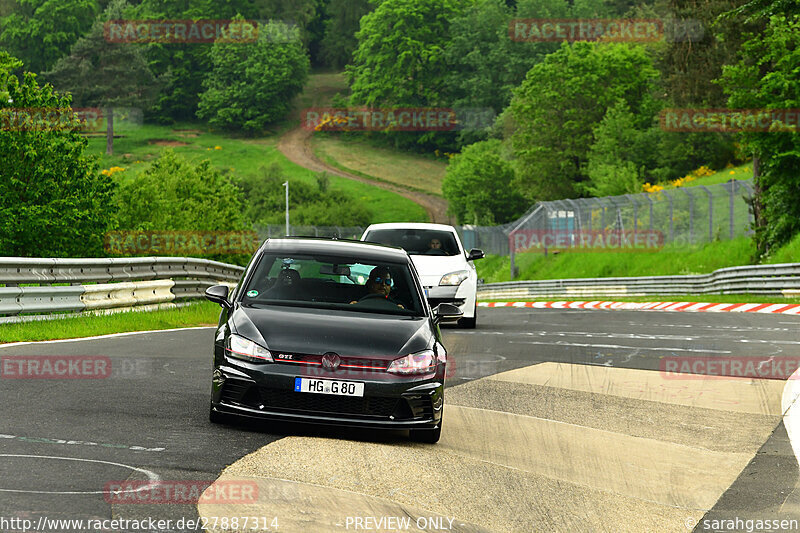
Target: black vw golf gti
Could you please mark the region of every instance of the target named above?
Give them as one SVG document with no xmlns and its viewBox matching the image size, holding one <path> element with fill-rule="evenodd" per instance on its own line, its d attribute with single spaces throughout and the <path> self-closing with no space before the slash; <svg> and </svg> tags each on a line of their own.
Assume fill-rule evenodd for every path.
<svg viewBox="0 0 800 533">
<path fill-rule="evenodd" d="M 410 438 L 424 442 L 437 442 L 441 434 L 446 357 L 438 322 L 458 320 L 462 311 L 447 303 L 430 310 L 409 256 L 400 248 L 351 241 L 308 238 L 268 239 L 253 257 L 237 287 L 229 294 L 227 286 L 219 285 L 208 288 L 205 296 L 223 307 L 215 340 L 210 419 L 217 424 L 235 415 L 338 425 L 410 430 Z"/>
</svg>

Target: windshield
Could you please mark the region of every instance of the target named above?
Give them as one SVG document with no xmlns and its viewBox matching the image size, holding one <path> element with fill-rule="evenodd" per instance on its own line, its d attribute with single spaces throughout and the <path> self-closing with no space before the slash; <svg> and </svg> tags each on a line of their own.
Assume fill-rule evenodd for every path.
<svg viewBox="0 0 800 533">
<path fill-rule="evenodd" d="M 246 305 L 290 305 L 320 308 L 332 308 L 357 312 L 363 311 L 412 316 L 424 316 L 424 311 L 414 279 L 406 264 L 382 263 L 366 260 L 356 260 L 352 257 L 273 254 L 268 253 L 263 255 L 243 292 L 242 303 Z"/>
<path fill-rule="evenodd" d="M 365 241 L 401 247 L 410 255 L 430 255 L 453 256 L 461 253 L 454 234 L 449 231 L 420 229 L 381 229 L 368 232 L 365 237 Z"/>
</svg>

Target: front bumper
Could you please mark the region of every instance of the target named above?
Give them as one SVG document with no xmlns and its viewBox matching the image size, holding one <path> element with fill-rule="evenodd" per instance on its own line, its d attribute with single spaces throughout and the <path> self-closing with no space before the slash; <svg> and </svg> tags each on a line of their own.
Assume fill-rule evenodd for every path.
<svg viewBox="0 0 800 533">
<path fill-rule="evenodd" d="M 441 423 L 443 404 L 444 364 L 435 375 L 412 378 L 381 375 L 371 379 L 335 376 L 307 375 L 303 368 L 276 363 L 262 365 L 234 362 L 227 360 L 215 368 L 212 384 L 212 408 L 221 413 L 230 413 L 249 417 L 307 423 L 392 429 L 433 429 Z M 364 382 L 364 397 L 294 392 L 294 382 L 296 377 L 311 377 L 321 379 L 339 379 Z"/>
<path fill-rule="evenodd" d="M 473 318 L 474 314 L 476 295 L 474 290 L 470 290 L 470 286 L 466 281 L 458 286 L 424 286 L 426 293 L 428 302 L 431 308 L 434 308 L 441 303 L 448 303 L 457 306 L 462 312 L 464 317 Z"/>
</svg>

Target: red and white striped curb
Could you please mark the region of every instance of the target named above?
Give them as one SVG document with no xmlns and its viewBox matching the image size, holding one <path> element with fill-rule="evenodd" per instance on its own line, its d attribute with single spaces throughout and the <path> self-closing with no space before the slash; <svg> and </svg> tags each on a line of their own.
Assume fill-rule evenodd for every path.
<svg viewBox="0 0 800 533">
<path fill-rule="evenodd" d="M 530 308 L 565 309 L 637 310 L 679 311 L 684 312 L 741 312 L 774 313 L 800 315 L 800 304 L 750 303 L 712 303 L 680 302 L 626 302 L 604 301 L 534 301 L 532 302 L 480 302 L 476 305 L 483 307 L 507 307 Z"/>
</svg>

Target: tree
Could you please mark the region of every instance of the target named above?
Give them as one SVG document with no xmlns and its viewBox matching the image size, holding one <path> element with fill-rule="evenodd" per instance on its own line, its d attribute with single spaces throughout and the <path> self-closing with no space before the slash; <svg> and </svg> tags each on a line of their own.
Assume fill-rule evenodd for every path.
<svg viewBox="0 0 800 533">
<path fill-rule="evenodd" d="M 239 15 L 249 20 L 264 20 L 269 19 L 296 27 L 304 45 L 321 37 L 321 31 L 311 27 L 319 21 L 321 0 L 232 0 L 143 0 L 135 9 L 134 18 L 147 19 L 208 19 L 229 20 Z M 204 80 L 211 74 L 214 65 L 210 57 L 212 45 L 205 43 L 151 43 L 146 45 L 146 55 L 152 71 L 157 77 L 166 76 L 166 86 L 161 92 L 148 118 L 164 124 L 179 120 L 195 120 Z"/>
<path fill-rule="evenodd" d="M 385 0 L 373 11 L 361 18 L 361 28 L 356 35 L 359 45 L 353 56 L 353 64 L 348 66 L 347 74 L 350 81 L 353 104 L 378 107 L 426 105 L 431 106 L 448 104 L 447 72 L 448 68 L 444 51 L 451 21 L 461 12 L 460 3 L 455 0 Z"/>
<path fill-rule="evenodd" d="M 245 228 L 241 197 L 238 189 L 231 179 L 223 175 L 206 160 L 195 165 L 182 158 L 171 149 L 167 149 L 141 174 L 121 185 L 116 196 L 116 205 L 119 212 L 119 227 L 124 230 L 156 231 L 177 230 L 212 231 L 240 230 Z"/>
<path fill-rule="evenodd" d="M 743 42 L 746 32 L 753 29 L 753 24 L 746 21 L 744 17 L 735 17 L 720 19 L 720 15 L 742 4 L 741 0 L 670 0 L 668 4 L 671 12 L 677 21 L 691 21 L 695 25 L 679 26 L 676 38 L 669 40 L 659 65 L 666 90 L 675 106 L 724 107 L 726 99 L 721 87 L 713 81 L 721 75 L 722 65 L 734 62 L 738 50 Z"/>
<path fill-rule="evenodd" d="M 587 168 L 588 181 L 580 184 L 579 189 L 591 196 L 612 196 L 640 192 L 643 181 L 638 163 L 642 163 L 642 148 L 649 148 L 642 143 L 643 132 L 636 128 L 636 118 L 629 110 L 627 103 L 621 100 L 607 111 L 601 122 L 593 130 L 594 142 L 589 150 Z"/>
<path fill-rule="evenodd" d="M 448 166 L 442 186 L 443 193 L 449 202 L 449 211 L 463 224 L 492 225 L 506 223 L 520 216 L 528 205 L 522 194 L 513 185 L 515 177 L 513 163 L 502 156 L 502 146 L 500 141 L 493 139 L 472 144 L 466 147 L 461 154 L 454 156 Z"/>
<path fill-rule="evenodd" d="M 97 158 L 86 155 L 87 142 L 77 131 L 79 124 L 72 118 L 69 96 L 59 95 L 48 85 L 40 88 L 34 74 L 27 73 L 21 84 L 16 76 L 4 76 L 1 71 L 14 63 L 4 53 L 0 55 L 0 80 L 6 78 L 0 93 L 6 92 L 9 99 L 0 99 L 0 122 L 7 121 L 0 133 L 0 255 L 45 257 L 92 256 L 102 255 L 103 235 L 114 221 L 112 201 L 113 182 L 98 172 Z M 40 122 L 34 126 L 15 121 L 15 109 L 58 110 L 59 121 Z"/>
<path fill-rule="evenodd" d="M 351 105 L 381 108 L 404 107 L 452 107 L 453 93 L 450 83 L 450 66 L 445 52 L 452 22 L 473 1 L 445 0 L 383 0 L 373 11 L 362 17 L 360 29 L 357 34 L 358 46 L 346 71 L 351 90 Z M 454 148 L 455 132 L 423 132 L 392 132 L 385 134 L 396 146 Z"/>
<path fill-rule="evenodd" d="M 729 96 L 728 107 L 736 109 L 800 109 L 800 46 L 800 14 L 790 16 L 778 15 L 770 17 L 764 32 L 754 35 L 742 46 L 739 62 L 724 66 L 720 82 Z M 740 134 L 743 149 L 754 157 L 755 196 L 752 203 L 755 216 L 755 238 L 758 251 L 763 255 L 789 241 L 800 229 L 800 142 L 795 119 L 793 130 L 782 129 L 778 123 L 773 131 L 749 132 Z M 768 10 L 767 2 L 750 2 Z M 772 4 L 783 4 L 779 1 Z"/>
<path fill-rule="evenodd" d="M 104 36 L 104 23 L 109 20 L 122 19 L 128 5 L 125 0 L 112 0 L 105 12 L 96 20 L 88 35 L 78 40 L 72 48 L 69 55 L 59 60 L 51 71 L 44 74 L 45 79 L 52 82 L 57 88 L 71 92 L 76 103 L 84 107 L 99 107 L 104 109 L 107 125 L 107 154 L 113 154 L 114 106 L 147 108 L 153 103 L 158 90 L 158 85 L 146 62 L 143 52 L 137 45 L 107 42 Z"/>
<path fill-rule="evenodd" d="M 653 68 L 652 60 L 642 48 L 624 43 L 605 44 L 576 42 L 572 44 L 563 43 L 560 49 L 532 68 L 515 94 L 504 118 L 510 122 L 510 142 L 518 164 L 518 176 L 529 200 L 548 200 L 574 197 L 580 188 L 578 184 L 586 180 L 585 166 L 587 162 L 588 150 L 593 141 L 593 127 L 602 120 L 608 107 L 620 100 L 626 101 L 632 114 L 647 122 L 657 112 L 657 104 L 652 95 L 658 72 Z"/>
<path fill-rule="evenodd" d="M 98 10 L 97 0 L 16 0 L 16 7 L 12 13 L 0 20 L 0 45 L 22 60 L 29 70 L 37 73 L 48 69 L 90 28 Z"/>
<path fill-rule="evenodd" d="M 257 42 L 247 45 L 215 42 L 210 56 L 213 63 L 213 70 L 203 84 L 205 91 L 201 96 L 197 116 L 208 119 L 210 125 L 230 130 L 241 130 L 251 134 L 262 131 L 266 126 L 284 117 L 290 109 L 292 99 L 301 92 L 308 75 L 309 61 L 301 42 L 296 38 L 275 38 L 279 36 L 296 36 L 296 30 L 278 22 L 271 22 L 259 27 Z"/>
<path fill-rule="evenodd" d="M 345 226 L 367 226 L 372 218 L 370 211 L 362 202 L 342 191 L 330 189 L 327 174 L 318 174 L 316 184 L 311 184 L 288 177 L 276 162 L 266 168 L 262 167 L 258 176 L 251 176 L 241 180 L 238 184 L 246 201 L 244 210 L 246 219 L 251 222 L 264 225 L 269 224 L 283 224 L 285 214 L 285 200 L 283 183 L 288 180 L 290 189 L 290 220 L 296 225 Z"/>
<path fill-rule="evenodd" d="M 9 101 L 10 97 L 8 92 L 6 89 L 6 84 L 8 77 L 13 70 L 21 67 L 23 63 L 0 49 L 0 105 L 4 103 L 14 103 Z"/>
<path fill-rule="evenodd" d="M 368 13 L 373 7 L 370 0 L 330 0 L 326 12 L 327 18 L 324 23 L 324 35 L 320 44 L 320 58 L 325 65 L 337 68 L 343 67 L 351 61 L 352 55 L 359 44 L 355 35 L 358 30 L 361 17 Z"/>
</svg>

